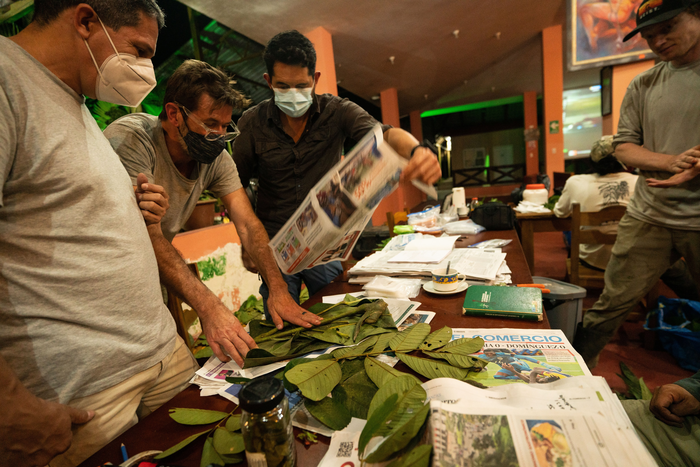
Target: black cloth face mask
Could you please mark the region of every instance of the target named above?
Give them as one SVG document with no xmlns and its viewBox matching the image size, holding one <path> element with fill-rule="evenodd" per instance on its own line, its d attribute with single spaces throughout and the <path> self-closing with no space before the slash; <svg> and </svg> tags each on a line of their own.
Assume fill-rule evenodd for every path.
<svg viewBox="0 0 700 467">
<path fill-rule="evenodd" d="M 183 138 L 184 141 L 187 147 L 188 155 L 194 160 L 203 164 L 212 164 L 216 159 L 226 148 L 226 141 L 222 140 L 224 138 L 213 141 L 207 140 L 204 135 L 202 135 L 188 129 L 187 133 Z"/>
</svg>

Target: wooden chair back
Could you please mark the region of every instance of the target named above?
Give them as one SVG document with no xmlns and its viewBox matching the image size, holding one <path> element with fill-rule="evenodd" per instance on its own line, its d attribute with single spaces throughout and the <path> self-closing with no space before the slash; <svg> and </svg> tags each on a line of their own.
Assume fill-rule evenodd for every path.
<svg viewBox="0 0 700 467">
<path fill-rule="evenodd" d="M 615 243 L 616 233 L 606 233 L 596 229 L 581 229 L 581 227 L 598 227 L 605 223 L 621 220 L 626 211 L 626 206 L 611 206 L 597 212 L 581 212 L 579 203 L 573 203 L 573 209 L 571 227 L 571 258 L 567 263 L 570 282 L 579 286 L 604 287 L 604 272 L 591 269 L 580 265 L 580 244 L 600 244 L 611 245 Z"/>
<path fill-rule="evenodd" d="M 407 215 L 408 213 L 405 209 L 404 211 L 392 212 L 390 211 L 386 213 L 387 219 L 387 224 L 389 231 L 390 237 L 395 237 L 394 228 L 395 225 L 407 225 Z"/>
<path fill-rule="evenodd" d="M 183 309 L 183 301 L 168 288 L 167 292 L 168 308 L 175 321 L 178 334 L 185 342 L 191 352 L 194 346 L 193 340 L 187 331 L 197 317 L 195 312 L 190 310 L 186 313 Z M 187 265 L 194 275 L 199 278 L 198 268 L 196 263 L 192 263 Z"/>
</svg>

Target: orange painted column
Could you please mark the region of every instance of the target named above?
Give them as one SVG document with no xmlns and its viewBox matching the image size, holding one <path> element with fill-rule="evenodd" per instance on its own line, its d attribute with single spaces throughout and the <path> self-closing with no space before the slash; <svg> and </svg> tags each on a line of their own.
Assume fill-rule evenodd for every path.
<svg viewBox="0 0 700 467">
<path fill-rule="evenodd" d="M 411 133 L 419 142 L 423 141 L 422 121 L 421 117 L 421 113 L 418 109 L 410 113 L 410 121 Z"/>
<path fill-rule="evenodd" d="M 525 134 L 526 156 L 526 175 L 535 175 L 539 173 L 539 153 L 538 149 L 539 141 L 535 137 L 538 133 L 537 110 L 537 93 L 534 91 L 524 92 L 524 122 Z"/>
<path fill-rule="evenodd" d="M 336 73 L 332 40 L 332 36 L 324 27 L 319 27 L 306 34 L 306 37 L 313 43 L 317 57 L 316 70 L 321 73 L 315 92 L 319 94 L 327 93 L 338 96 Z"/>
<path fill-rule="evenodd" d="M 613 66 L 611 87 L 612 93 L 612 113 L 603 117 L 603 135 L 614 135 L 617 131 L 622 101 L 630 82 L 639 74 L 654 66 L 654 60 L 649 60 L 638 62 Z"/>
<path fill-rule="evenodd" d="M 392 194 L 386 197 L 380 202 L 373 215 L 372 220 L 372 225 L 377 226 L 382 225 L 386 223 L 386 212 L 394 212 L 401 211 L 405 208 L 404 188 L 401 184 Z M 400 128 L 400 119 L 398 103 L 398 96 L 396 87 L 381 91 L 380 96 L 382 119 L 383 124 L 391 125 L 395 128 Z"/>
<path fill-rule="evenodd" d="M 564 172 L 564 163 L 563 106 L 563 68 L 562 25 L 557 25 L 542 30 L 543 70 L 544 108 L 544 139 L 545 149 L 546 171 L 553 183 L 553 172 Z"/>
</svg>

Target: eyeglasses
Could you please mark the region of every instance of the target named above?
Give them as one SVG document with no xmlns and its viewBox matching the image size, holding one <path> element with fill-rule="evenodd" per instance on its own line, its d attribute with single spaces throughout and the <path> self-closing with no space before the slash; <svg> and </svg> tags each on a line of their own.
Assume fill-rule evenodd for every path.
<svg viewBox="0 0 700 467">
<path fill-rule="evenodd" d="M 196 124 L 202 127 L 206 132 L 204 136 L 207 141 L 217 141 L 222 140 L 228 142 L 233 141 L 240 133 L 236 125 L 232 122 L 227 126 L 227 130 L 232 130 L 224 133 L 211 129 L 206 125 L 195 115 L 184 106 L 175 102 L 183 111 L 186 117 L 191 119 Z"/>
</svg>

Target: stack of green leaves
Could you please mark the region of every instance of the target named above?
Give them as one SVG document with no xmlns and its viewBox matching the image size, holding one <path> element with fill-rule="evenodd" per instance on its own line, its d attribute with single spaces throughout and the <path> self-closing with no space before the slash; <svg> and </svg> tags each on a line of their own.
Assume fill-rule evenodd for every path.
<svg viewBox="0 0 700 467">
<path fill-rule="evenodd" d="M 178 423 L 185 425 L 208 425 L 216 423 L 214 427 L 205 430 L 189 437 L 156 456 L 155 459 L 164 459 L 174 454 L 202 436 L 206 435 L 203 451 L 200 463 L 201 467 L 206 467 L 212 464 L 219 465 L 234 464 L 242 462 L 245 458 L 243 437 L 240 432 L 241 426 L 241 416 L 225 412 L 199 409 L 173 408 L 170 412 L 170 417 Z"/>
</svg>

